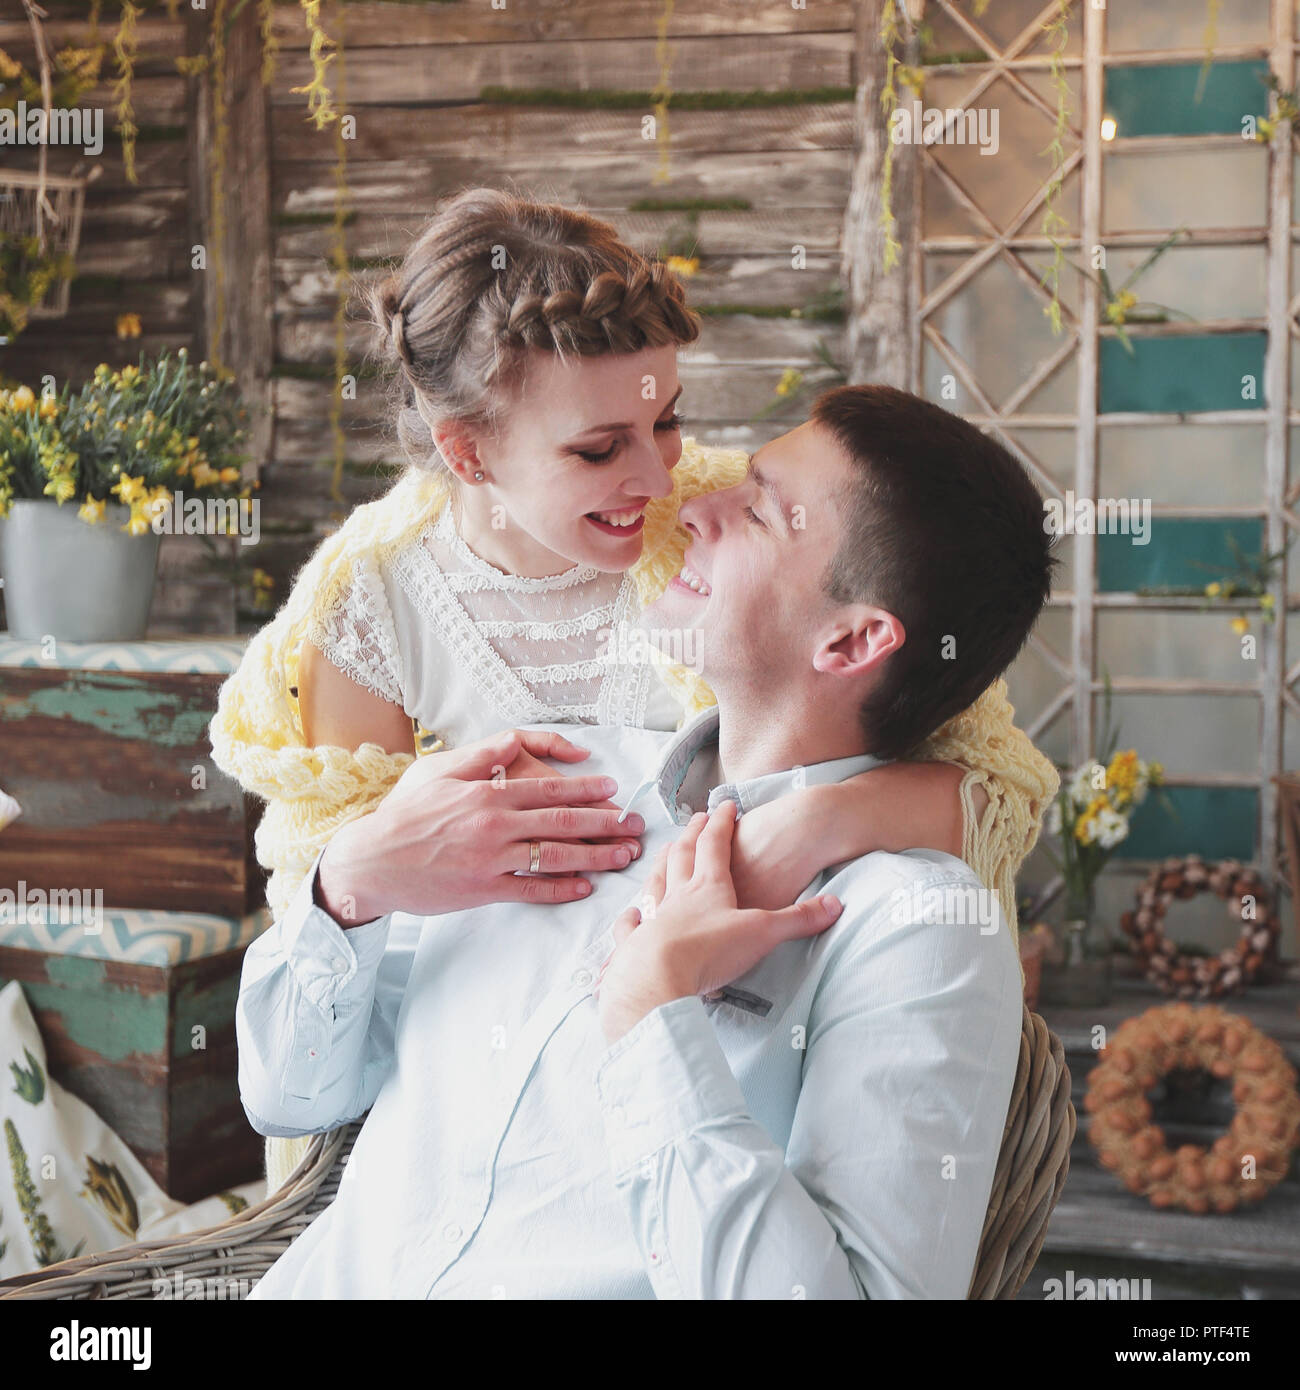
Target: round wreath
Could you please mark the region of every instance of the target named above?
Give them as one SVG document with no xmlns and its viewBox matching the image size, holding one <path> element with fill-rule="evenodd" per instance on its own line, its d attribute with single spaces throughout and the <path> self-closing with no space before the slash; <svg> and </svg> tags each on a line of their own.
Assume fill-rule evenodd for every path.
<svg viewBox="0 0 1300 1390">
<path fill-rule="evenodd" d="M 1257 871 L 1231 859 L 1209 866 L 1197 854 L 1181 858 L 1171 858 L 1152 871 L 1137 890 L 1136 909 L 1122 914 L 1120 924 L 1132 943 L 1133 951 L 1149 979 L 1165 993 L 1184 998 L 1208 999 L 1226 995 L 1250 983 L 1280 932 L 1272 891 Z M 1197 956 L 1180 951 L 1164 931 L 1164 919 L 1169 904 L 1174 898 L 1187 899 L 1207 890 L 1227 900 L 1229 918 L 1239 923 L 1242 932 L 1236 944 L 1213 956 Z M 1255 917 L 1244 917 L 1241 900 L 1249 894 L 1255 901 Z"/>
<path fill-rule="evenodd" d="M 1296 1073 L 1280 1045 L 1242 1018 L 1213 1005 L 1175 1003 L 1153 1007 L 1122 1024 L 1089 1074 L 1084 1105 L 1093 1118 L 1088 1133 L 1102 1166 L 1115 1172 L 1131 1192 L 1145 1196 L 1157 1208 L 1178 1206 L 1195 1213 L 1232 1211 L 1239 1203 L 1261 1200 L 1286 1174 L 1300 1135 L 1300 1093 L 1296 1088 Z M 1203 1069 L 1220 1078 L 1232 1078 L 1235 1115 L 1228 1130 L 1208 1149 L 1190 1143 L 1171 1153 L 1161 1128 L 1151 1123 L 1152 1109 L 1145 1093 L 1161 1076 L 1176 1068 Z M 1252 1158 L 1253 1177 L 1245 1174 Z"/>
</svg>

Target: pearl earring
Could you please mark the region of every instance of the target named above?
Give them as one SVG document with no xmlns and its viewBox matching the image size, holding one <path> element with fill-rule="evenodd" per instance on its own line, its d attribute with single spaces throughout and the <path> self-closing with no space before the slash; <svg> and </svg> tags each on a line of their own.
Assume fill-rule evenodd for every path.
<svg viewBox="0 0 1300 1390">
<path fill-rule="evenodd" d="M 474 472 L 474 477 L 476 481 L 483 481 L 485 475 L 482 470 Z"/>
</svg>

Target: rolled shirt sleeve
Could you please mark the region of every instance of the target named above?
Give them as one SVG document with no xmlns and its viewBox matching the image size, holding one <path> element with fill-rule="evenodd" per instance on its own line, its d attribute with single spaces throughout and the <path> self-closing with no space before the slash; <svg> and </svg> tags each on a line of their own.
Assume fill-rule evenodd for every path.
<svg viewBox="0 0 1300 1390">
<path fill-rule="evenodd" d="M 965 1298 L 974 1268 L 1016 1066 L 1021 1017 L 1019 971 L 1007 931 L 983 935 L 976 926 L 898 921 L 879 909 L 864 921 L 840 921 L 809 1016 L 802 1083 L 786 1152 L 753 1118 L 700 999 L 679 998 L 652 1011 L 603 1054 L 595 1075 L 616 1186 L 625 1197 L 649 1276 L 660 1298 Z"/>
<path fill-rule="evenodd" d="M 283 915 L 249 946 L 243 963 L 236 1012 L 240 1098 L 251 1124 L 262 1135 L 293 1136 L 331 1129 L 365 1112 L 371 1106 L 392 1063 L 395 1020 L 414 947 L 414 937 L 403 933 L 390 957 L 391 916 L 344 930 L 313 899 L 320 854 Z"/>
</svg>

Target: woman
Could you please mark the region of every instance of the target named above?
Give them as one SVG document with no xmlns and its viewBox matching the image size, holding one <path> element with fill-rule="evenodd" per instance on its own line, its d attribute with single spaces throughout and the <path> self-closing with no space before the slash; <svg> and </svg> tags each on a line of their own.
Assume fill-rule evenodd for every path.
<svg viewBox="0 0 1300 1390">
<path fill-rule="evenodd" d="M 679 571 L 686 538 L 675 518 L 686 498 L 737 482 L 747 456 L 681 441 L 675 354 L 700 332 L 677 281 L 591 216 L 479 188 L 449 199 L 408 252 L 398 273 L 375 292 L 370 307 L 403 391 L 397 431 L 413 467 L 384 498 L 358 509 L 311 557 L 279 615 L 251 641 L 240 670 L 224 685 L 211 733 L 217 765 L 269 802 L 256 839 L 260 861 L 274 871 L 267 898 L 278 916 L 329 836 L 380 801 L 417 754 L 417 727 L 455 749 L 514 725 L 534 722 L 619 723 L 669 730 L 713 700 L 691 668 L 620 659 L 637 615 Z M 908 760 L 886 767 L 742 819 L 733 866 L 743 903 L 784 907 L 826 866 L 876 849 L 939 848 L 964 857 L 999 896 L 1014 933 L 1014 878 L 1058 782 L 1053 767 L 1017 729 L 1001 680 Z M 584 830 L 543 840 L 488 836 L 446 869 L 448 901 L 505 901 L 521 894 L 560 903 L 588 891 L 584 873 L 616 870 L 635 850 L 624 833 Z M 517 740 L 499 765 L 475 764 L 477 777 L 535 775 L 550 769 Z M 268 1182 L 277 1188 L 306 1141 L 269 1141 Z M 463 796 L 465 762 L 454 777 L 429 779 L 427 795 Z M 551 742 L 545 750 L 574 762 L 583 753 Z M 532 868 L 558 876 L 522 881 L 515 872 Z"/>
</svg>

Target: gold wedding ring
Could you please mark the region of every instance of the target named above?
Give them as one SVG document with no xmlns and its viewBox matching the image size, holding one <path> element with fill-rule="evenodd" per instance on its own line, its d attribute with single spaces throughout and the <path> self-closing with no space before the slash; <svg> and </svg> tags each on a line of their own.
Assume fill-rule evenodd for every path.
<svg viewBox="0 0 1300 1390">
<path fill-rule="evenodd" d="M 539 872 L 541 863 L 541 851 L 540 842 L 536 840 L 530 840 L 529 845 L 530 855 L 529 872 L 534 873 Z"/>
</svg>

